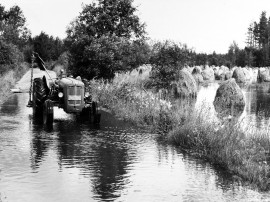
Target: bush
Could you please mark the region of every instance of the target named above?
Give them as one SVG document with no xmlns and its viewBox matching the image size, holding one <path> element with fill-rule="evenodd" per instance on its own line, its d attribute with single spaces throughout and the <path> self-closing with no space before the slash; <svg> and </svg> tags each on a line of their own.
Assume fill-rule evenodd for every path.
<svg viewBox="0 0 270 202">
<path fill-rule="evenodd" d="M 0 65 L 10 65 L 19 63 L 23 61 L 23 56 L 22 54 L 16 46 L 12 44 L 6 42 L 0 39 Z"/>
<path fill-rule="evenodd" d="M 150 59 L 150 63 L 153 66 L 151 78 L 152 78 L 151 83 L 152 84 L 148 86 L 154 87 L 157 89 L 165 88 L 169 88 L 171 82 L 175 80 L 175 77 L 180 70 L 184 68 L 187 64 L 192 63 L 193 63 L 193 57 L 195 53 L 185 45 L 179 44 L 177 44 L 171 41 L 166 41 L 164 42 L 158 42 L 153 45 L 152 46 L 152 50 Z"/>
<path fill-rule="evenodd" d="M 97 78 L 112 79 L 117 71 L 118 72 L 131 70 L 143 64 L 148 62 L 148 46 L 142 41 L 131 41 L 125 38 L 114 36 L 104 35 L 99 38 L 88 37 L 84 36 L 74 43 L 72 45 L 70 51 L 70 62 L 69 69 L 75 76 L 82 75 L 88 79 Z"/>
<path fill-rule="evenodd" d="M 29 69 L 29 65 L 25 63 L 23 63 L 19 65 L 12 65 L 12 67 L 11 67 L 8 65 L 5 66 L 7 70 L 6 72 L 1 75 L 0 76 L 0 102 L 4 101 L 10 94 L 10 90 L 15 84 L 18 79 Z"/>
<path fill-rule="evenodd" d="M 151 85 L 148 86 L 152 88 L 154 88 L 153 87 L 157 89 L 168 88 L 170 87 L 171 82 L 175 80 L 176 72 L 177 74 L 177 69 L 175 66 L 169 65 L 163 65 L 161 66 L 153 66 L 153 68 L 151 74 Z"/>
<path fill-rule="evenodd" d="M 192 64 L 194 63 L 193 58 L 196 54 L 184 44 L 185 45 L 179 44 L 181 43 L 177 44 L 171 41 L 166 41 L 164 42 L 159 42 L 155 43 L 152 47 L 152 51 L 150 61 L 151 64 L 159 66 L 167 66 L 182 67 L 185 65 Z"/>
</svg>

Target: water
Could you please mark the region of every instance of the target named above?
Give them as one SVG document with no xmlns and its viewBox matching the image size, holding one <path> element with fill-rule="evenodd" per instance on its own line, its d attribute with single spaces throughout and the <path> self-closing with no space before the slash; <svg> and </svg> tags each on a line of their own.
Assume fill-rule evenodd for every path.
<svg viewBox="0 0 270 202">
<path fill-rule="evenodd" d="M 28 99 L 28 94 L 16 94 L 0 107 L 0 201 L 18 202 L 47 201 L 67 202 L 72 201 L 144 201 L 148 202 L 163 201 L 270 201 L 270 193 L 261 193 L 239 185 L 232 177 L 222 170 L 218 170 L 202 160 L 194 158 L 184 153 L 180 149 L 167 144 L 160 139 L 158 135 L 149 133 L 147 129 L 137 128 L 114 118 L 110 113 L 102 112 L 100 128 L 77 119 L 71 115 L 66 114 L 60 109 L 55 108 L 55 120 L 52 128 L 46 128 L 32 117 L 32 110 L 26 107 Z M 268 94 L 269 88 L 252 86 L 245 92 L 249 105 L 245 109 L 246 117 L 260 127 L 267 126 L 269 121 L 268 101 L 270 97 Z M 217 86 L 213 85 L 200 91 L 196 107 L 205 99 L 210 103 Z"/>
<path fill-rule="evenodd" d="M 253 84 L 246 87 L 241 88 L 245 99 L 245 106 L 244 110 L 237 114 L 236 119 L 241 126 L 245 131 L 255 132 L 259 133 L 260 132 L 268 133 L 270 129 L 270 83 L 264 83 L 262 84 Z M 199 111 L 206 108 L 207 110 L 207 115 L 211 117 L 212 120 L 216 121 L 221 120 L 214 108 L 213 103 L 215 97 L 216 91 L 219 85 L 218 83 L 211 83 L 209 86 L 201 87 L 196 101 L 195 108 Z M 222 117 L 223 120 L 227 117 Z"/>
</svg>

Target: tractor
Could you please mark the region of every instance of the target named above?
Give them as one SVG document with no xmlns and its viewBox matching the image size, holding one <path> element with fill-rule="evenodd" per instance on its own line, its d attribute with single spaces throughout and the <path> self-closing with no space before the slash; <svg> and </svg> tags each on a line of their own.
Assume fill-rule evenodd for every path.
<svg viewBox="0 0 270 202">
<path fill-rule="evenodd" d="M 33 115 L 37 117 L 41 117 L 43 119 L 43 123 L 50 126 L 53 122 L 54 116 L 54 106 L 61 108 L 67 113 L 72 113 L 83 117 L 93 121 L 95 124 L 99 124 L 101 115 L 98 111 L 98 107 L 97 102 L 92 101 L 90 93 L 86 91 L 85 84 L 79 77 L 75 78 L 69 76 L 68 78 L 62 69 L 58 78 L 51 78 L 51 77 L 44 64 L 44 62 L 38 54 L 34 53 L 32 56 L 32 65 L 31 82 L 29 94 L 29 101 L 27 106 L 33 108 Z M 33 69 L 35 65 L 39 67 L 41 71 L 46 71 L 43 77 L 33 79 Z"/>
</svg>

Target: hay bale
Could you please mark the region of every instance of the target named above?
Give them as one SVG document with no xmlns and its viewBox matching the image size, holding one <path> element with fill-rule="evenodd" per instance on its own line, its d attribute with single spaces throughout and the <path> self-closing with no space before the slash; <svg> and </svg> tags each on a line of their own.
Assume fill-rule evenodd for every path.
<svg viewBox="0 0 270 202">
<path fill-rule="evenodd" d="M 191 73 L 185 68 L 181 70 L 180 70 L 178 74 L 176 75 L 176 79 L 171 85 L 171 94 L 175 97 L 196 97 L 197 95 L 197 84 Z"/>
<path fill-rule="evenodd" d="M 204 70 L 202 72 L 203 79 L 207 81 L 214 81 L 215 79 L 214 70 L 208 66 L 206 66 Z"/>
<path fill-rule="evenodd" d="M 218 80 L 228 80 L 229 74 L 230 76 L 230 71 L 228 67 L 224 66 L 221 66 L 215 73 L 215 79 Z M 226 76 L 227 74 L 227 78 Z"/>
<path fill-rule="evenodd" d="M 201 71 L 201 67 L 197 66 L 193 69 L 192 73 L 192 77 L 193 76 L 197 84 L 198 85 L 203 82 L 203 78 L 201 74 L 202 70 Z"/>
<path fill-rule="evenodd" d="M 259 68 L 258 72 L 257 81 L 260 82 L 270 82 L 270 80 L 269 69 L 267 68 Z"/>
<path fill-rule="evenodd" d="M 233 72 L 231 71 L 229 71 L 225 73 L 225 80 L 228 80 L 232 78 Z"/>
<path fill-rule="evenodd" d="M 250 81 L 251 81 L 251 76 L 249 75 L 249 71 L 245 68 L 237 67 L 233 72 L 232 78 L 234 78 L 237 83 L 246 83 Z"/>
<path fill-rule="evenodd" d="M 192 72 L 192 74 L 201 74 L 202 72 L 202 70 L 200 66 L 195 66 Z"/>
<path fill-rule="evenodd" d="M 236 82 L 235 79 L 229 79 L 221 84 L 217 90 L 214 102 L 214 106 L 218 114 L 222 115 L 222 116 L 226 115 L 236 116 L 240 116 L 244 109 L 245 103 L 244 96 L 240 88 Z"/>
</svg>

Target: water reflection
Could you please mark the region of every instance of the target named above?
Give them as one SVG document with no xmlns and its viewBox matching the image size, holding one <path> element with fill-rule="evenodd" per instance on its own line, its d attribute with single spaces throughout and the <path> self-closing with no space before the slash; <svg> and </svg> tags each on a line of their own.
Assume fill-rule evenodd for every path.
<svg viewBox="0 0 270 202">
<path fill-rule="evenodd" d="M 0 194 L 8 201 L 146 201 L 236 201 L 240 198 L 246 201 L 259 197 L 264 198 L 270 197 L 239 186 L 234 177 L 222 170 L 211 165 L 203 160 L 194 158 L 183 151 L 168 144 L 156 134 L 150 134 L 146 128 L 138 128 L 117 119 L 109 113 L 102 112 L 102 120 L 99 128 L 75 117 L 64 113 L 57 108 L 53 128 L 45 128 L 38 119 L 33 118 L 31 109 L 25 108 L 28 96 L 19 95 L 13 107 L 18 109 L 10 113 L 0 110 L 0 120 L 15 125 L 12 130 L 8 127 L 0 128 Z M 196 103 L 192 102 L 190 106 L 199 107 L 198 100 L 202 100 L 203 96 L 198 96 Z M 213 92 L 208 91 L 211 98 Z M 208 89 L 204 89 L 204 95 Z"/>
<path fill-rule="evenodd" d="M 258 131 L 268 130 L 269 125 L 270 111 L 270 84 L 252 84 L 241 89 L 244 95 L 245 101 L 245 106 L 242 112 L 234 109 L 229 109 L 228 113 L 225 112 L 226 116 L 222 116 L 222 113 L 219 113 L 219 110 L 215 109 L 213 103 L 217 89 L 219 85 L 218 83 L 212 83 L 205 87 L 201 87 L 199 91 L 197 101 L 195 105 L 195 108 L 198 112 L 203 111 L 209 117 L 214 121 L 221 121 L 225 120 L 228 116 L 226 115 L 231 115 L 233 118 L 233 122 L 237 122 L 241 123 L 242 127 L 246 129 L 254 130 Z M 232 115 L 237 115 L 233 117 Z"/>
<path fill-rule="evenodd" d="M 13 96 L 11 97 L 1 105 L 5 107 L 0 107 L 0 113 L 7 114 L 11 116 L 18 114 L 19 109 L 19 105 L 18 96 Z"/>
<path fill-rule="evenodd" d="M 129 166 L 136 157 L 136 151 L 131 148 L 136 146 L 136 140 L 127 134 L 125 133 L 129 132 L 130 125 L 123 122 L 119 124 L 119 120 L 118 123 L 117 132 L 116 132 L 103 128 L 102 133 L 88 124 L 79 120 L 56 120 L 56 124 L 54 124 L 54 133 L 56 133 L 57 138 L 50 138 L 54 135 L 43 131 L 43 127 L 39 124 L 33 124 L 32 132 L 34 130 L 31 149 L 32 167 L 33 171 L 37 171 L 39 166 L 48 151 L 53 141 L 57 141 L 57 145 L 56 150 L 58 158 L 59 169 L 61 170 L 65 167 L 74 168 L 79 168 L 83 176 L 90 179 L 95 196 L 100 199 L 113 199 L 119 197 L 119 193 L 128 182 L 126 178 Z M 104 121 L 105 123 L 108 118 L 109 114 L 102 114 L 106 117 Z M 110 120 L 114 120 L 111 116 Z"/>
<path fill-rule="evenodd" d="M 251 91 L 252 96 L 256 98 L 252 98 L 257 101 L 255 107 L 254 106 L 255 110 L 256 108 L 255 113 L 258 118 L 262 118 L 269 119 L 270 115 L 270 92 L 269 94 L 270 89 L 270 85 L 268 84 L 263 84 L 265 85 L 256 86 L 256 88 L 253 88 L 255 89 Z M 251 112 L 252 114 L 252 111 Z"/>
<path fill-rule="evenodd" d="M 253 129 L 258 131 L 265 131 L 267 130 L 269 126 L 270 108 L 269 104 L 270 102 L 270 88 L 269 84 L 265 83 L 263 84 L 255 84 L 251 85 L 248 89 L 246 89 L 243 91 L 246 98 L 246 103 L 245 112 L 244 116 L 242 116 L 243 121 L 246 125 L 246 128 Z"/>
</svg>

